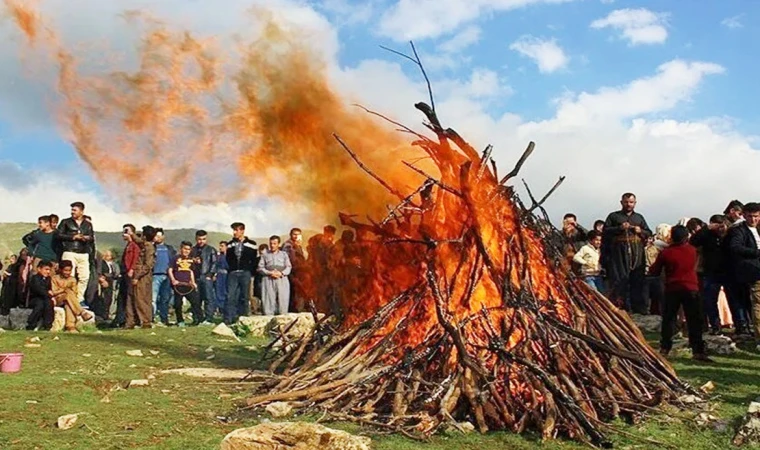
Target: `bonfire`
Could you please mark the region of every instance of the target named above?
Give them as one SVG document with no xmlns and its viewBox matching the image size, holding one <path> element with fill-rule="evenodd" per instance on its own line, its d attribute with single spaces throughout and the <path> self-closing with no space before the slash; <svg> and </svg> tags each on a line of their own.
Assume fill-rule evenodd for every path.
<svg viewBox="0 0 760 450">
<path fill-rule="evenodd" d="M 336 139 L 367 174 L 400 200 L 384 219 L 362 224 L 343 214 L 340 221 L 366 238 L 359 243 L 362 262 L 349 278 L 362 287 L 340 293 L 344 316 L 337 327 L 318 319 L 312 334 L 284 343 L 269 367 L 276 375 L 247 400 L 248 407 L 259 408 L 278 401 L 288 401 L 304 412 L 322 413 L 333 419 L 353 421 L 419 438 L 428 436 L 440 429 L 470 421 L 479 430 L 537 431 L 545 440 L 562 436 L 599 446 L 610 446 L 608 421 L 619 417 L 634 421 L 653 406 L 678 403 L 679 397 L 697 392 L 677 377 L 672 367 L 649 346 L 634 323 L 603 296 L 580 281 L 562 262 L 561 237 L 549 221 L 542 203 L 561 182 L 539 201 L 529 191 L 530 205 L 522 202 L 510 184 L 535 147 L 532 141 L 512 171 L 500 177 L 489 146 L 480 154 L 451 128 L 444 128 L 437 116 L 431 92 L 430 104 L 416 103 L 434 139 L 401 126 L 430 157 L 439 172 L 434 176 L 405 161 L 406 166 L 420 176 L 420 187 L 404 194 L 373 173 L 337 134 Z"/>
</svg>

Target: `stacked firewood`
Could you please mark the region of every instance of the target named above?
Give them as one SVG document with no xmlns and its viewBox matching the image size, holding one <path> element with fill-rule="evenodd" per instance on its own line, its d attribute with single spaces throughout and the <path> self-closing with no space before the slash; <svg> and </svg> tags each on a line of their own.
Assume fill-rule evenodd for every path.
<svg viewBox="0 0 760 450">
<path fill-rule="evenodd" d="M 542 206 L 547 197 L 524 204 L 509 184 L 535 147 L 532 142 L 511 172 L 500 179 L 489 147 L 479 154 L 453 130 L 442 128 L 431 99 L 431 104 L 417 103 L 435 139 L 406 129 L 437 166 L 437 176 L 409 163 L 407 167 L 420 175 L 420 186 L 407 195 L 386 184 L 358 159 L 347 143 L 335 137 L 364 170 L 400 199 L 383 221 L 361 223 L 342 215 L 343 225 L 357 229 L 368 265 L 363 270 L 364 288 L 342 296 L 343 320 L 338 324 L 320 319 L 310 335 L 288 342 L 284 333 L 269 368 L 276 374 L 246 401 L 250 408 L 262 408 L 273 402 L 286 401 L 304 412 L 321 413 L 332 419 L 354 421 L 417 438 L 426 437 L 445 426 L 456 426 L 468 420 L 481 430 L 537 431 L 546 439 L 563 436 L 601 446 L 608 446 L 608 422 L 619 417 L 635 420 L 658 404 L 677 403 L 680 396 L 697 393 L 678 378 L 671 366 L 650 347 L 634 323 L 604 297 L 580 281 L 562 263 L 561 236 L 550 223 Z"/>
</svg>

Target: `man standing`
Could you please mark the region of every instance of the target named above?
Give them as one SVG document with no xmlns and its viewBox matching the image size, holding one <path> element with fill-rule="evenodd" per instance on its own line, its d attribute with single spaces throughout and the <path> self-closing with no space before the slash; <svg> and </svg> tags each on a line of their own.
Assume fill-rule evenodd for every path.
<svg viewBox="0 0 760 450">
<path fill-rule="evenodd" d="M 217 306 L 223 316 L 226 310 L 227 292 L 227 278 L 229 267 L 226 259 L 227 247 L 227 241 L 223 241 L 219 243 L 219 252 L 217 256 L 216 269 L 216 276 L 214 281 Z"/>
<path fill-rule="evenodd" d="M 62 260 L 67 260 L 71 261 L 75 269 L 75 274 L 78 281 L 78 299 L 81 304 L 84 300 L 85 294 L 90 277 L 90 254 L 94 241 L 94 232 L 91 221 L 85 219 L 84 214 L 85 205 L 81 202 L 75 202 L 70 205 L 71 209 L 71 217 L 61 221 L 58 227 L 58 236 L 62 245 Z"/>
<path fill-rule="evenodd" d="M 704 308 L 711 334 L 718 335 L 721 331 L 721 324 L 718 304 L 721 288 L 726 286 L 726 271 L 722 246 L 727 230 L 727 221 L 724 215 L 713 215 L 709 221 L 709 225 L 700 229 L 690 239 L 691 245 L 700 250 L 702 257 L 702 297 Z"/>
<path fill-rule="evenodd" d="M 119 277 L 119 268 L 113 261 L 113 254 L 111 250 L 107 250 L 103 253 L 101 269 L 98 280 L 100 285 L 100 305 L 102 309 L 94 312 L 103 320 L 109 320 L 111 305 L 112 305 L 116 279 Z"/>
<path fill-rule="evenodd" d="M 760 223 L 760 203 L 748 203 L 743 207 L 744 222 L 730 228 L 726 238 L 735 282 L 738 284 L 734 289 L 740 290 L 738 298 L 744 311 L 751 311 L 755 319 L 754 324 L 755 339 L 760 340 L 760 236 L 757 228 Z M 751 318 L 748 313 L 746 318 L 734 319 L 738 334 L 749 334 L 748 325 Z"/>
<path fill-rule="evenodd" d="M 302 312 L 306 311 L 306 293 L 305 286 L 308 276 L 307 258 L 303 243 L 302 229 L 294 228 L 290 230 L 289 239 L 283 244 L 282 249 L 288 256 L 292 266 L 291 273 L 289 277 L 290 285 L 290 307 L 293 312 Z"/>
<path fill-rule="evenodd" d="M 245 224 L 236 222 L 231 225 L 233 232 L 233 238 L 227 245 L 226 259 L 229 267 L 228 280 L 228 294 L 224 322 L 229 325 L 237 321 L 239 317 L 250 313 L 249 297 L 252 275 L 258 265 L 258 251 L 256 242 L 249 239 L 245 236 Z"/>
<path fill-rule="evenodd" d="M 153 242 L 156 232 L 152 226 L 144 226 L 142 230 L 144 235 L 135 239 L 140 249 L 139 256 L 132 272 L 130 285 L 127 299 L 126 320 L 125 328 L 132 329 L 136 326 L 136 321 L 139 321 L 142 328 L 152 328 L 152 275 L 155 262 L 155 250 Z"/>
<path fill-rule="evenodd" d="M 155 264 L 153 269 L 152 286 L 152 300 L 153 314 L 154 318 L 158 316 L 160 323 L 166 325 L 168 322 L 168 312 L 170 297 L 172 293 L 172 289 L 168 275 L 168 270 L 172 262 L 176 256 L 176 250 L 171 246 L 165 243 L 164 229 L 157 227 L 154 241 L 155 247 Z"/>
<path fill-rule="evenodd" d="M 126 313 L 129 294 L 132 285 L 131 281 L 134 275 L 134 269 L 140 254 L 140 246 L 135 242 L 136 236 L 136 229 L 134 225 L 126 223 L 123 227 L 123 233 L 122 237 L 125 242 L 125 247 L 122 255 L 120 271 L 121 275 L 119 283 L 119 288 L 117 302 L 116 316 L 114 320 L 111 324 L 112 328 L 124 326 L 126 319 Z"/>
<path fill-rule="evenodd" d="M 744 207 L 743 203 L 735 199 L 730 202 L 724 210 L 724 214 L 729 224 L 729 229 L 723 243 L 724 256 L 726 265 L 726 284 L 724 287 L 727 301 L 731 314 L 735 331 L 739 335 L 746 335 L 750 334 L 750 323 L 751 321 L 749 305 L 749 292 L 745 283 L 737 278 L 736 267 L 734 266 L 737 261 L 730 248 L 728 234 L 734 229 L 744 224 Z"/>
<path fill-rule="evenodd" d="M 647 239 L 652 233 L 642 215 L 634 211 L 637 201 L 636 196 L 631 193 L 624 193 L 621 199 L 621 210 L 609 214 L 605 222 L 602 249 L 604 253 L 601 258 L 611 290 L 610 297 L 623 305 L 626 311 L 632 311 L 639 314 L 648 314 L 649 308 L 643 299 L 643 285 L 645 274 L 645 254 L 644 250 Z"/>
<path fill-rule="evenodd" d="M 289 309 L 290 295 L 290 288 L 288 277 L 291 271 L 291 263 L 288 256 L 284 251 L 280 250 L 280 240 L 279 236 L 271 236 L 269 240 L 269 248 L 262 254 L 258 264 L 258 272 L 264 276 L 262 283 L 262 306 L 264 315 L 276 315 L 287 314 Z"/>
<path fill-rule="evenodd" d="M 201 305 L 201 311 L 204 311 L 205 319 L 201 321 L 201 325 L 211 325 L 217 308 L 214 287 L 214 279 L 216 275 L 216 269 L 217 252 L 215 248 L 208 244 L 208 233 L 204 230 L 199 230 L 195 232 L 196 245 L 192 248 L 191 257 L 194 261 L 195 278 L 198 288 Z"/>
</svg>

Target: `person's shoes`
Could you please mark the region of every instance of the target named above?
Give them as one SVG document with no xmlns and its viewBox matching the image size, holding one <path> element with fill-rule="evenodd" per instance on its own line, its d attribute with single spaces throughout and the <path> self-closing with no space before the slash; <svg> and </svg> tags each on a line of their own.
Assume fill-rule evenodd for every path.
<svg viewBox="0 0 760 450">
<path fill-rule="evenodd" d="M 162 328 L 167 327 L 167 323 L 165 322 L 157 322 L 153 325 L 155 325 L 155 327 Z"/>
<path fill-rule="evenodd" d="M 177 325 L 177 327 L 181 328 L 185 328 L 186 326 L 187 325 L 183 322 L 178 322 Z"/>
<path fill-rule="evenodd" d="M 64 330 L 66 334 L 67 333 L 76 334 L 81 333 L 75 328 L 68 328 Z"/>
<path fill-rule="evenodd" d="M 669 356 L 670 352 L 670 350 L 661 348 L 659 351 L 660 355 L 666 358 Z"/>
<path fill-rule="evenodd" d="M 84 321 L 86 322 L 92 320 L 94 316 L 95 315 L 91 312 L 85 310 L 82 314 L 81 316 L 83 320 Z"/>
<path fill-rule="evenodd" d="M 714 363 L 715 361 L 708 357 L 707 354 L 703 353 L 694 353 L 692 359 L 699 362 L 710 363 Z"/>
<path fill-rule="evenodd" d="M 215 324 L 207 320 L 202 322 L 198 325 L 203 326 L 212 326 Z"/>
<path fill-rule="evenodd" d="M 145 323 L 147 324 L 142 324 L 141 327 L 143 329 L 151 329 L 153 328 L 153 324 L 151 323 Z"/>
<path fill-rule="evenodd" d="M 714 328 L 709 331 L 709 335 L 714 336 L 719 336 L 723 335 L 723 334 L 722 330 Z"/>
</svg>

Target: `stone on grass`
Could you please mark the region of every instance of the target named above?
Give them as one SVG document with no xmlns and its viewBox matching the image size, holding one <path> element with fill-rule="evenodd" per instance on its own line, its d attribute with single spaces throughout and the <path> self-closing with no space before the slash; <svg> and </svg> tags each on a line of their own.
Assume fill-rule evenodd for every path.
<svg viewBox="0 0 760 450">
<path fill-rule="evenodd" d="M 225 323 L 221 323 L 213 329 L 211 333 L 221 336 L 232 338 L 239 342 L 240 340 L 235 334 L 232 329 L 230 329 Z"/>
<path fill-rule="evenodd" d="M 147 379 L 134 379 L 129 382 L 128 387 L 128 388 L 141 387 L 149 386 L 149 380 Z"/>
<path fill-rule="evenodd" d="M 51 332 L 59 332 L 64 330 L 65 326 L 65 311 L 63 307 L 54 307 L 54 320 L 52 325 Z"/>
<path fill-rule="evenodd" d="M 0 329 L 9 329 L 11 328 L 10 321 L 10 317 L 7 315 L 0 315 Z"/>
<path fill-rule="evenodd" d="M 14 308 L 10 310 L 9 321 L 10 319 L 10 329 L 15 330 L 20 330 L 25 329 L 28 319 L 31 314 L 32 310 L 23 308 Z"/>
<path fill-rule="evenodd" d="M 281 418 L 290 416 L 293 410 L 293 408 L 289 403 L 285 402 L 275 402 L 266 406 L 265 410 L 274 418 Z"/>
<path fill-rule="evenodd" d="M 143 355 L 142 351 L 140 350 L 129 350 L 125 352 L 128 356 L 137 357 L 142 357 Z"/>
<path fill-rule="evenodd" d="M 57 427 L 62 430 L 68 430 L 74 426 L 78 419 L 78 414 L 71 414 L 67 415 L 60 416 L 57 420 Z"/>
<path fill-rule="evenodd" d="M 331 429 L 318 424 L 297 422 L 281 422 L 279 423 L 264 423 L 253 427 L 238 429 L 228 434 L 221 443 L 221 450 L 369 450 L 371 442 L 370 438 L 355 436 L 343 431 Z"/>
<path fill-rule="evenodd" d="M 734 445 L 739 446 L 747 444 L 760 444 L 760 402 L 751 402 L 748 408 L 748 412 L 744 417 L 740 426 L 732 441 Z"/>
<path fill-rule="evenodd" d="M 250 331 L 248 336 L 257 337 L 264 337 L 266 334 L 266 330 L 267 326 L 272 319 L 272 316 L 241 316 L 238 320 L 239 323 L 246 326 Z"/>
<path fill-rule="evenodd" d="M 662 321 L 661 316 L 655 315 L 648 315 L 632 314 L 631 318 L 634 322 L 643 332 L 654 333 L 660 332 L 661 328 L 661 323 Z"/>
</svg>

